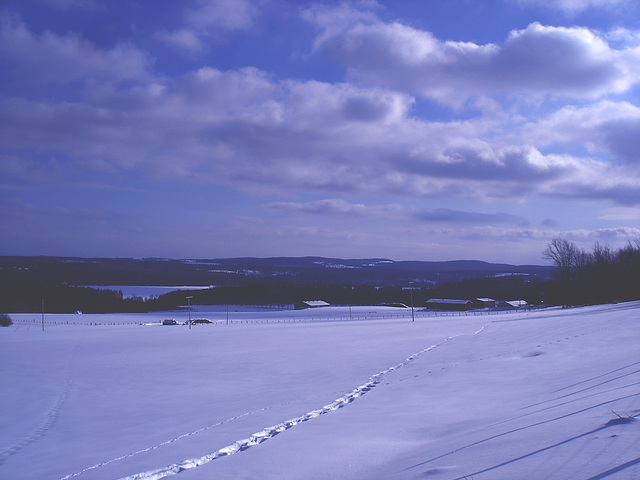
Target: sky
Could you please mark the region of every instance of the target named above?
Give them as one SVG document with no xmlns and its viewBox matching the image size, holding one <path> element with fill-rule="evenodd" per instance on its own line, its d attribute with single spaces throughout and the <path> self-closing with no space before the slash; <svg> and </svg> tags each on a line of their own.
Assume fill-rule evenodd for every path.
<svg viewBox="0 0 640 480">
<path fill-rule="evenodd" d="M 411 0 L 378 1 L 208 0 L 3 0 L 0 4 L 0 216 L 2 231 L 0 254 L 99 257 L 212 258 L 246 256 L 316 256 L 426 261 L 471 259 L 518 264 L 543 264 L 542 252 L 552 238 L 563 237 L 590 251 L 596 242 L 618 248 L 640 237 L 640 3 L 633 0 Z"/>
</svg>

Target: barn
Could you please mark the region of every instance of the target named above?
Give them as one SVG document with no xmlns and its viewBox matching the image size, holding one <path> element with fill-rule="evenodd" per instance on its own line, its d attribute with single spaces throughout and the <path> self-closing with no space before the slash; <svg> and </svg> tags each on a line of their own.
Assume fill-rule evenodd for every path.
<svg viewBox="0 0 640 480">
<path fill-rule="evenodd" d="M 475 298 L 477 299 L 473 300 L 474 308 L 492 308 L 496 307 L 496 300 L 489 298 Z"/>
<path fill-rule="evenodd" d="M 441 299 L 433 298 L 427 301 L 426 304 L 427 309 L 438 310 L 442 310 L 465 311 L 470 310 L 474 308 L 472 300 L 445 299 Z"/>
<path fill-rule="evenodd" d="M 524 300 L 514 300 L 510 301 L 504 301 L 498 302 L 497 306 L 500 308 L 506 308 L 504 309 L 515 308 L 523 308 L 528 306 L 528 303 Z"/>
<path fill-rule="evenodd" d="M 387 307 L 404 308 L 409 308 L 407 305 L 399 302 L 384 302 L 377 305 L 380 306 Z"/>
<path fill-rule="evenodd" d="M 313 300 L 309 301 L 302 301 L 295 303 L 294 307 L 296 310 L 300 310 L 310 308 L 318 308 L 330 306 L 330 304 L 324 301 L 320 300 Z"/>
</svg>

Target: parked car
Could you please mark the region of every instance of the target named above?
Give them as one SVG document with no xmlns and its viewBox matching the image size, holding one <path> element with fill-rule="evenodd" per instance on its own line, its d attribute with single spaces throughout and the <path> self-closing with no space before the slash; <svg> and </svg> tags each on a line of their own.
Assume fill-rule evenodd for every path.
<svg viewBox="0 0 640 480">
<path fill-rule="evenodd" d="M 178 323 L 176 320 L 172 319 L 165 319 L 164 321 L 163 319 L 162 325 L 178 325 Z"/>
<path fill-rule="evenodd" d="M 192 324 L 211 324 L 214 323 L 205 318 L 200 318 L 192 321 Z"/>
</svg>

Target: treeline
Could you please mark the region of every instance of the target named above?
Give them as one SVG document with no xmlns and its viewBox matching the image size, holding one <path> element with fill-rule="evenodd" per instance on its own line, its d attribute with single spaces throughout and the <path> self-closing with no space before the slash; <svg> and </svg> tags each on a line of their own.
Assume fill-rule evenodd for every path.
<svg viewBox="0 0 640 480">
<path fill-rule="evenodd" d="M 376 305 L 382 303 L 402 303 L 410 307 L 412 301 L 416 308 L 425 307 L 428 298 L 447 298 L 470 299 L 481 297 L 487 297 L 503 300 L 514 300 L 523 299 L 532 304 L 540 304 L 542 283 L 538 278 L 524 275 L 510 275 L 505 276 L 473 279 L 444 283 L 428 288 L 423 287 L 411 289 L 397 286 L 377 287 L 365 285 L 350 286 L 330 284 L 324 285 L 313 284 L 301 285 L 286 283 L 273 283 L 257 285 L 233 286 L 186 292 L 176 291 L 168 293 L 159 298 L 158 302 L 167 305 L 186 305 L 186 295 L 192 296 L 191 304 L 210 305 L 240 304 L 251 305 L 289 305 L 308 300 L 322 300 L 334 305 Z"/>
<path fill-rule="evenodd" d="M 86 287 L 76 287 L 60 284 L 0 282 L 0 312 L 21 313 L 27 313 L 40 312 L 44 306 L 46 313 L 72 313 L 78 311 L 86 313 L 145 312 L 160 309 L 155 305 L 157 298 L 151 301 L 140 298 L 124 298 L 121 291 L 97 289 Z"/>
<path fill-rule="evenodd" d="M 96 285 L 191 285 L 246 286 L 256 284 L 269 284 L 274 281 L 303 285 L 313 284 L 391 286 L 408 286 L 409 282 L 424 285 L 434 282 L 439 283 L 511 273 L 529 274 L 549 278 L 552 270 L 551 266 L 519 266 L 472 261 L 427 262 L 421 261 L 406 261 L 398 262 L 381 259 L 342 260 L 319 257 L 246 258 L 202 260 L 138 259 L 114 258 L 35 257 L 0 256 L 0 282 L 5 281 L 91 286 Z"/>
<path fill-rule="evenodd" d="M 210 289 L 191 291 L 187 294 L 183 291 L 173 291 L 162 296 L 159 300 L 168 304 L 176 304 L 185 305 L 185 295 L 194 296 L 190 303 L 204 305 L 269 305 L 282 306 L 291 305 L 301 301 L 314 300 L 323 300 L 334 305 L 373 305 L 385 302 L 400 302 L 410 304 L 410 292 L 398 287 L 376 287 L 364 285 L 350 286 L 327 284 L 316 284 L 302 285 L 279 283 L 219 287 Z"/>
<path fill-rule="evenodd" d="M 451 298 L 470 299 L 478 297 L 487 297 L 505 300 L 523 299 L 532 304 L 539 304 L 541 284 L 534 276 L 510 275 L 443 283 L 430 288 L 415 288 L 410 290 L 406 287 L 391 286 L 381 287 L 366 285 L 349 286 L 332 284 L 311 284 L 305 285 L 283 282 L 218 287 L 204 290 L 174 291 L 156 298 L 124 297 L 121 291 L 28 282 L 0 282 L 0 312 L 17 313 L 40 312 L 43 299 L 47 313 L 72 313 L 79 310 L 84 313 L 139 312 L 170 310 L 186 306 L 188 296 L 193 297 L 190 303 L 204 305 L 259 305 L 286 306 L 308 300 L 323 300 L 333 305 L 376 305 L 382 303 L 403 303 L 409 307 L 412 301 L 416 308 L 424 307 L 428 298 Z"/>
<path fill-rule="evenodd" d="M 547 287 L 547 280 L 531 275 L 505 275 L 449 282 L 424 290 L 423 298 L 425 303 L 429 298 L 439 298 L 462 299 L 466 300 L 478 298 L 488 298 L 507 301 L 518 300 L 524 300 L 530 305 L 538 305 L 544 302 L 544 292 Z"/>
<path fill-rule="evenodd" d="M 611 303 L 618 301 L 640 300 L 640 238 L 617 250 L 613 249 L 607 245 L 596 243 L 592 252 L 587 252 L 566 239 L 556 238 L 550 242 L 543 253 L 543 257 L 553 262 L 556 268 L 555 280 L 548 286 L 546 299 L 547 303 L 562 305 L 581 305 Z"/>
</svg>

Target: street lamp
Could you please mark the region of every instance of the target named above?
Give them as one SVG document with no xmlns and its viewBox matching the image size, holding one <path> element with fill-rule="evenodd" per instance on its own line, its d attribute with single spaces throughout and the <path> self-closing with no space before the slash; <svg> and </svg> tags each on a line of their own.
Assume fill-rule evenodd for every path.
<svg viewBox="0 0 640 480">
<path fill-rule="evenodd" d="M 189 329 L 191 329 L 191 318 L 190 311 L 191 313 L 190 300 L 194 297 L 190 296 L 187 296 L 186 298 L 188 302 L 188 319 Z"/>
</svg>

